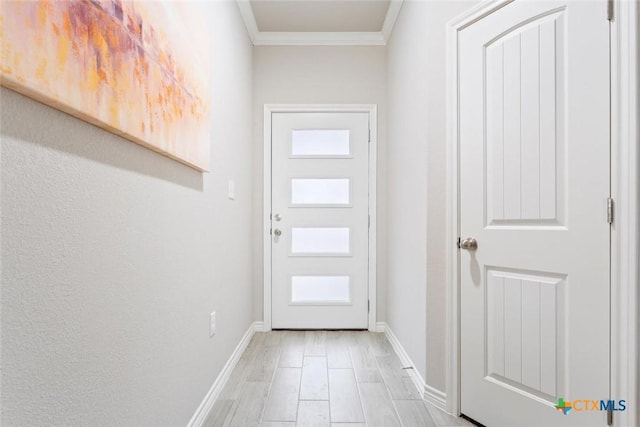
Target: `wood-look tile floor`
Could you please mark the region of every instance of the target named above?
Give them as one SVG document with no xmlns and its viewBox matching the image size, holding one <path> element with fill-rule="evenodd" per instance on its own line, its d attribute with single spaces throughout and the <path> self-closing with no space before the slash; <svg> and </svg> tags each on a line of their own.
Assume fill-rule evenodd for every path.
<svg viewBox="0 0 640 427">
<path fill-rule="evenodd" d="M 234 370 L 205 423 L 206 427 L 222 426 L 303 427 L 327 426 L 332 427 L 392 427 L 396 426 L 417 427 L 472 426 L 467 421 L 444 413 L 421 399 L 407 371 L 402 369 L 401 363 L 383 334 L 360 331 L 273 331 L 265 333 L 256 333 Z"/>
<path fill-rule="evenodd" d="M 332 427 L 392 426 L 421 427 L 472 426 L 463 419 L 450 416 L 421 399 L 407 371 L 403 368 L 384 334 L 360 331 L 274 331 L 256 333 L 231 375 L 205 423 L 206 427 L 230 426 L 301 427 L 327 426 Z"/>
</svg>

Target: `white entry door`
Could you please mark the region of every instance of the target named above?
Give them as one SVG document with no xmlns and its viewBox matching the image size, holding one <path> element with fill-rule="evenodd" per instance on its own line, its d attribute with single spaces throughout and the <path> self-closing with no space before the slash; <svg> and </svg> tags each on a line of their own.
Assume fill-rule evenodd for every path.
<svg viewBox="0 0 640 427">
<path fill-rule="evenodd" d="M 272 113 L 272 327 L 294 329 L 366 329 L 368 324 L 368 247 L 369 113 L 302 113 Z"/>
<path fill-rule="evenodd" d="M 610 229 L 607 218 L 607 199 L 610 193 L 609 84 L 609 29 L 605 1 L 514 1 L 460 30 L 458 59 L 459 69 L 460 226 L 463 248 L 460 252 L 461 320 L 461 412 L 488 427 L 606 426 L 606 413 L 581 400 L 609 399 L 610 281 L 609 277 Z M 556 408 L 558 401 L 575 404 L 566 414 Z"/>
</svg>

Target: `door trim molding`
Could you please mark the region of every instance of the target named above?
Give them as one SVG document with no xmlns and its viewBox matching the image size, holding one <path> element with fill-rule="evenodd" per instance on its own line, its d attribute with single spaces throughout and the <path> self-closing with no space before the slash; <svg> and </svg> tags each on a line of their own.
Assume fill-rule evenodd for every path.
<svg viewBox="0 0 640 427">
<path fill-rule="evenodd" d="M 376 331 L 377 313 L 377 252 L 377 214 L 377 104 L 264 104 L 263 161 L 263 237 L 263 319 L 265 332 L 271 330 L 272 322 L 272 265 L 271 238 L 270 234 L 271 224 L 270 216 L 272 208 L 271 192 L 272 162 L 271 156 L 272 114 L 276 113 L 315 112 L 336 113 L 361 112 L 369 114 L 370 141 L 369 146 L 369 203 L 368 210 L 370 217 L 370 226 L 368 230 L 368 248 L 369 252 L 368 265 L 368 295 L 370 306 L 368 317 L 368 331 Z"/>
<path fill-rule="evenodd" d="M 640 215 L 640 160 L 638 118 L 640 114 L 639 63 L 640 9 L 636 1 L 615 0 L 614 19 L 611 23 L 612 110 L 611 139 L 612 196 L 616 204 L 615 220 L 612 229 L 612 237 L 611 352 L 611 398 L 637 402 L 640 397 L 638 380 L 640 355 L 638 333 L 638 307 Z M 447 23 L 447 219 L 446 232 L 447 301 L 448 311 L 446 334 L 447 344 L 446 388 L 447 412 L 460 415 L 460 308 L 459 253 L 456 243 L 459 233 L 459 149 L 458 126 L 458 39 L 460 31 L 480 19 L 512 2 L 514 0 L 486 0 Z M 632 403 L 627 411 L 615 413 L 615 425 L 640 425 L 640 412 Z M 606 19 L 605 9 L 603 0 L 603 19 Z"/>
<path fill-rule="evenodd" d="M 622 399 L 632 402 L 624 412 L 617 412 L 614 416 L 614 426 L 640 425 L 640 412 L 635 404 L 640 399 L 638 379 L 640 358 L 638 331 L 639 278 L 640 200 L 640 124 L 638 118 L 640 114 L 640 41 L 640 6 L 637 1 L 614 0 L 614 19 L 611 23 L 611 122 L 612 172 L 611 193 L 615 203 L 615 215 L 611 237 L 612 252 L 611 265 L 611 398 Z"/>
</svg>

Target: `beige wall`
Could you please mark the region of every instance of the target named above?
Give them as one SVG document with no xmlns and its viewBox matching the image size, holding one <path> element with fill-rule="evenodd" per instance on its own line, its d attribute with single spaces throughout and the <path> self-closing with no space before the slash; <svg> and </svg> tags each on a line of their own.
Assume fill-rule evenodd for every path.
<svg viewBox="0 0 640 427">
<path fill-rule="evenodd" d="M 445 23 L 473 5 L 470 1 L 409 1 L 404 2 L 388 46 L 388 180 L 388 292 L 387 321 L 429 385 L 438 390 L 445 392 L 445 341 L 446 307 L 445 266 L 446 104 L 446 46 Z"/>
<path fill-rule="evenodd" d="M 365 47 L 309 46 L 295 47 L 259 46 L 254 48 L 253 134 L 254 138 L 253 154 L 254 176 L 253 188 L 254 194 L 254 215 L 253 220 L 254 244 L 254 315 L 256 319 L 263 319 L 263 267 L 262 262 L 263 210 L 263 104 L 378 104 L 378 226 L 377 230 L 378 238 L 378 320 L 383 321 L 386 316 L 386 259 L 386 137 L 386 53 L 384 47 Z"/>
<path fill-rule="evenodd" d="M 97 128 L 7 90 L 0 91 L 1 180 L 2 350 L 2 421 L 8 425 L 186 425 L 251 321 L 263 319 L 262 246 L 263 104 L 378 104 L 378 321 L 387 321 L 431 388 L 445 391 L 445 148 L 445 23 L 475 2 L 409 1 L 405 2 L 387 47 L 251 47 L 235 2 L 209 2 L 214 53 L 214 133 L 212 137 L 212 173 L 204 175 Z M 213 339 L 208 336 L 208 313 L 215 309 L 218 314 L 218 333 Z M 226 199 L 228 179 L 236 180 L 236 201 Z"/>
<path fill-rule="evenodd" d="M 200 3 L 210 18 L 214 46 L 213 97 L 212 173 L 203 174 L 56 110 L 4 89 L 0 91 L 1 120 L 2 292 L 2 426 L 170 426 L 186 425 L 253 319 L 252 314 L 252 213 L 251 102 L 252 48 L 235 2 Z M 218 320 L 218 334 L 209 339 L 208 315 L 215 308 Z M 236 180 L 237 196 L 234 202 L 225 197 L 229 178 Z"/>
</svg>

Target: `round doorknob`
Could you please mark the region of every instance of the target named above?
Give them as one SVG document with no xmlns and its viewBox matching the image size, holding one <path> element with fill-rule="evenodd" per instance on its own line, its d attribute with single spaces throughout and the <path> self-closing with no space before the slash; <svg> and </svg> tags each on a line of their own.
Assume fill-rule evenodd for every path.
<svg viewBox="0 0 640 427">
<path fill-rule="evenodd" d="M 281 236 L 282 232 L 280 229 L 275 229 L 274 231 L 274 235 L 277 236 Z"/>
<path fill-rule="evenodd" d="M 477 249 L 478 248 L 478 244 L 476 239 L 472 237 L 468 237 L 461 241 L 460 246 L 461 249 L 470 250 L 472 251 Z"/>
</svg>

